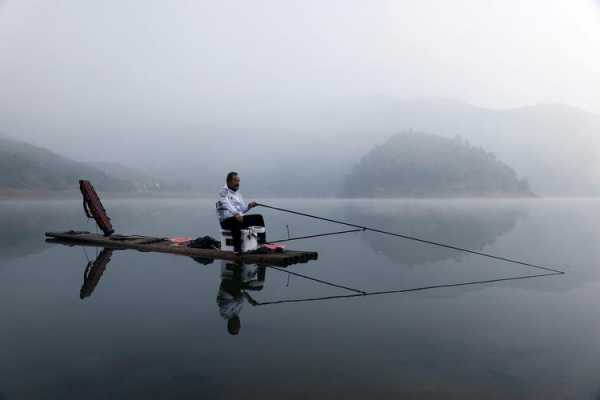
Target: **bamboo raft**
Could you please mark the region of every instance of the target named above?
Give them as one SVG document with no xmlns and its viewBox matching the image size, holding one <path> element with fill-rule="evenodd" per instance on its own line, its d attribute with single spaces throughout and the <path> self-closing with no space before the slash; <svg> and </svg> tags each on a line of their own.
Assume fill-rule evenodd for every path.
<svg viewBox="0 0 600 400">
<path fill-rule="evenodd" d="M 217 249 L 203 249 L 174 244 L 165 238 L 142 236 L 127 236 L 119 235 L 105 236 L 83 231 L 68 231 L 66 232 L 45 232 L 47 242 L 68 245 L 85 245 L 115 249 L 130 249 L 145 252 L 158 252 L 193 257 L 199 257 L 209 259 L 229 260 L 235 262 L 252 264 L 286 266 L 298 263 L 304 263 L 318 258 L 318 252 L 285 250 L 280 252 L 262 254 L 248 253 L 237 255 L 230 251 L 224 251 Z"/>
</svg>

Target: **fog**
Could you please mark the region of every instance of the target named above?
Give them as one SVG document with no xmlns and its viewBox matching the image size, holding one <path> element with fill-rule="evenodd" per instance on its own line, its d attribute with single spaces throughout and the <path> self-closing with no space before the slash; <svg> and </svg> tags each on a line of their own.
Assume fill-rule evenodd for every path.
<svg viewBox="0 0 600 400">
<path fill-rule="evenodd" d="M 156 176 L 176 178 L 214 187 L 228 170 L 237 169 L 253 184 L 268 179 L 276 185 L 302 185 L 320 175 L 320 191 L 344 174 L 366 151 L 392 134 L 411 128 L 449 136 L 460 135 L 494 153 L 516 168 L 520 176 L 543 182 L 532 188 L 545 192 L 544 177 L 532 177 L 541 166 L 528 164 L 532 145 L 549 155 L 542 165 L 585 169 L 587 174 L 600 173 L 597 154 L 600 102 L 600 3 L 591 0 L 563 1 L 309 1 L 200 2 L 118 1 L 91 2 L 6 0 L 0 3 L 0 133 L 51 149 L 75 160 L 113 162 L 141 169 Z M 535 108 L 535 104 L 567 105 L 564 109 Z M 589 155 L 583 160 L 572 158 L 583 150 Z M 554 116 L 556 124 L 547 125 L 548 116 Z M 555 185 L 547 193 L 561 192 Z M 282 174 L 298 179 L 275 178 Z M 530 150 L 523 152 L 523 139 Z"/>
</svg>

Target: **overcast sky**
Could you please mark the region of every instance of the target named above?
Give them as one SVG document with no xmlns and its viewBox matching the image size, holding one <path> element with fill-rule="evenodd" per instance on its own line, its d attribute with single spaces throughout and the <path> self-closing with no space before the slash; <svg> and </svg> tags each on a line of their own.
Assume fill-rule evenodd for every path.
<svg viewBox="0 0 600 400">
<path fill-rule="evenodd" d="M 43 145 L 64 144 L 100 133 L 104 139 L 123 138 L 133 143 L 148 135 L 157 140 L 188 140 L 192 134 L 209 138 L 211 133 L 229 127 L 234 136 L 238 126 L 284 126 L 290 121 L 301 120 L 304 112 L 353 99 L 381 96 L 396 99 L 419 97 L 447 97 L 490 108 L 516 107 L 541 102 L 567 103 L 600 114 L 600 2 L 584 0 L 326 1 L 94 1 L 58 1 L 0 0 L 0 131 Z"/>
</svg>

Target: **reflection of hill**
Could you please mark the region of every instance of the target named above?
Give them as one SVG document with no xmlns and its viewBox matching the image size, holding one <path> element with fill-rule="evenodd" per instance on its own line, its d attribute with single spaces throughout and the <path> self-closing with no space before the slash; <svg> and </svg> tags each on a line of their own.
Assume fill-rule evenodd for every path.
<svg viewBox="0 0 600 400">
<path fill-rule="evenodd" d="M 451 244 L 475 250 L 481 250 L 493 243 L 498 237 L 511 231 L 514 227 L 517 220 L 524 212 L 515 208 L 487 207 L 471 202 L 458 206 L 449 206 L 441 202 L 426 204 L 388 204 L 376 209 L 349 206 L 346 210 L 347 219 L 361 225 L 372 226 L 385 230 Z M 361 233 L 363 239 L 376 251 L 382 253 L 393 261 L 408 265 L 418 265 L 440 261 L 446 259 L 460 259 L 464 254 L 453 250 L 428 245 L 371 232 Z"/>
<path fill-rule="evenodd" d="M 41 252 L 48 247 L 44 240 L 44 232 L 63 228 L 67 230 L 76 228 L 86 221 L 82 218 L 80 202 L 68 202 L 68 207 L 62 206 L 63 203 L 35 202 L 0 202 L 0 219 L 2 226 L 0 233 L 0 264 L 14 259 Z M 91 224 L 88 229 L 95 229 Z"/>
</svg>

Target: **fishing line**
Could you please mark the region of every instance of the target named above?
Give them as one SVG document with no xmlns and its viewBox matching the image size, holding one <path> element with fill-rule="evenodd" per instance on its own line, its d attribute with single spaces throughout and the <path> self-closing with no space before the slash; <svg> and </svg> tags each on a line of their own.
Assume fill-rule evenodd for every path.
<svg viewBox="0 0 600 400">
<path fill-rule="evenodd" d="M 81 246 L 83 252 L 89 264 L 90 260 L 90 259 L 86 251 L 85 246 Z"/>
<path fill-rule="evenodd" d="M 558 269 L 543 266 L 509 258 L 472 250 L 444 243 L 428 240 L 413 236 L 386 231 L 381 229 L 364 226 L 314 215 L 292 210 L 276 207 L 261 203 L 257 203 L 257 206 L 259 206 L 293 214 L 321 220 L 344 225 L 352 227 L 392 236 L 419 242 L 436 246 L 464 252 L 511 263 L 518 264 L 563 275 L 565 272 Z"/>
<path fill-rule="evenodd" d="M 326 233 L 310 235 L 306 236 L 293 237 L 291 238 L 274 241 L 270 241 L 265 243 L 266 244 L 270 244 L 290 241 L 304 239 L 319 237 L 326 236 L 335 235 L 354 232 L 360 232 L 366 230 L 361 228 L 362 229 L 355 229 L 340 231 Z"/>
<path fill-rule="evenodd" d="M 283 272 L 293 275 L 298 276 L 303 278 L 330 286 L 339 288 L 351 291 L 363 295 L 367 293 L 367 292 L 357 289 L 352 288 L 345 286 L 326 281 L 306 275 L 294 272 L 284 269 L 273 266 L 267 265 L 267 267 Z"/>
<path fill-rule="evenodd" d="M 368 292 L 346 295 L 338 295 L 310 298 L 281 300 L 266 302 L 260 302 L 255 305 L 266 305 L 292 303 L 307 302 L 312 302 L 336 299 L 340 299 L 371 296 L 402 293 L 423 291 L 442 288 L 448 288 L 472 285 L 487 284 L 508 281 L 529 279 L 549 276 L 562 275 L 562 272 L 552 272 L 550 273 L 538 274 L 504 278 L 491 279 L 487 280 L 471 281 L 458 283 L 431 285 L 405 289 L 381 291 Z"/>
</svg>

